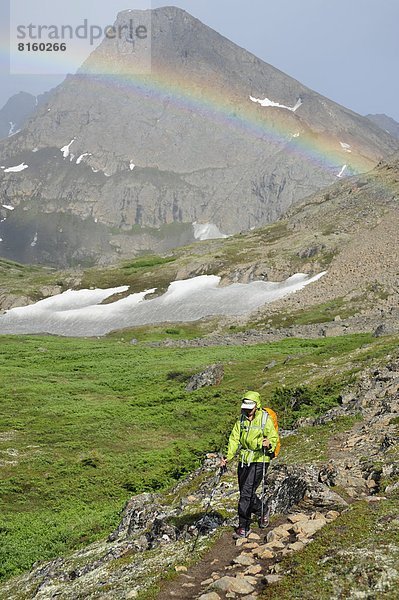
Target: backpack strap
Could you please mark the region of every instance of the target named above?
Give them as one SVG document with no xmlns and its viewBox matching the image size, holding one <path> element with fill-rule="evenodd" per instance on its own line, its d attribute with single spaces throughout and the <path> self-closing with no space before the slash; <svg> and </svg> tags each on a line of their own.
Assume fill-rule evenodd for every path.
<svg viewBox="0 0 399 600">
<path fill-rule="evenodd" d="M 269 416 L 268 412 L 264 409 L 262 409 L 262 413 L 261 426 L 262 433 L 264 433 L 264 429 Z M 245 419 L 244 415 L 241 415 L 240 418 L 240 430 L 242 430 Z"/>
<path fill-rule="evenodd" d="M 241 414 L 240 417 L 240 431 L 242 431 L 245 418 L 243 414 Z"/>
<path fill-rule="evenodd" d="M 269 416 L 268 412 L 264 409 L 262 409 L 262 418 L 261 425 L 263 435 L 264 433 L 264 429 L 267 421 L 269 417 Z"/>
</svg>

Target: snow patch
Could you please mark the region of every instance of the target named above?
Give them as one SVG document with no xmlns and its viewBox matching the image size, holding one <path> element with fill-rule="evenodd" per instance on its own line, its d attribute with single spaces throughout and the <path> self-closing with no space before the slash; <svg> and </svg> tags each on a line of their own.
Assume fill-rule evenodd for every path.
<svg viewBox="0 0 399 600">
<path fill-rule="evenodd" d="M 69 156 L 70 152 L 70 147 L 75 140 L 75 139 L 76 138 L 72 139 L 68 145 L 63 146 L 60 150 L 63 154 L 63 157 L 66 158 Z"/>
<path fill-rule="evenodd" d="M 341 169 L 341 170 L 337 176 L 338 178 L 342 178 L 343 175 L 345 170 L 347 169 L 347 165 L 344 165 Z"/>
<path fill-rule="evenodd" d="M 34 153 L 36 153 L 38 150 L 38 148 L 36 147 L 31 151 Z"/>
<path fill-rule="evenodd" d="M 193 225 L 194 234 L 194 238 L 201 241 L 203 240 L 224 238 L 230 237 L 227 235 L 222 233 L 216 225 L 210 223 L 202 224 L 195 222 L 191 225 Z"/>
<path fill-rule="evenodd" d="M 38 233 L 36 232 L 32 241 L 30 245 L 32 246 L 30 247 L 35 247 L 37 243 L 38 237 Z"/>
<path fill-rule="evenodd" d="M 105 172 L 104 171 L 104 175 L 107 177 L 111 177 L 111 175 Z"/>
<path fill-rule="evenodd" d="M 87 156 L 92 156 L 90 155 L 92 154 L 87 152 L 82 154 L 77 158 L 76 163 L 76 164 L 80 164 L 80 163 L 86 155 Z"/>
<path fill-rule="evenodd" d="M 136 165 L 132 162 L 134 161 L 130 161 L 129 167 L 131 171 L 135 168 Z"/>
<path fill-rule="evenodd" d="M 352 152 L 351 147 L 350 145 L 346 143 L 340 142 L 340 144 L 342 148 L 343 149 L 347 152 L 350 153 Z"/>
<path fill-rule="evenodd" d="M 289 107 L 285 105 L 280 104 L 270 100 L 267 97 L 262 100 L 254 97 L 250 96 L 250 100 L 255 103 L 259 103 L 262 107 L 272 107 L 283 108 L 292 112 L 296 112 L 296 111 L 303 103 L 301 98 L 298 98 L 298 99 L 294 107 Z"/>
<path fill-rule="evenodd" d="M 15 130 L 16 123 L 14 123 L 11 121 L 9 122 L 10 128 L 8 133 L 8 137 L 11 137 L 15 135 L 21 131 L 21 129 Z"/>
<path fill-rule="evenodd" d="M 3 240 L 3 238 L 0 238 L 0 242 L 4 241 Z"/>
<path fill-rule="evenodd" d="M 19 165 L 12 167 L 7 168 L 3 171 L 6 173 L 11 172 L 18 172 L 22 171 L 27 168 L 28 168 L 28 165 L 25 165 L 24 162 Z"/>
<path fill-rule="evenodd" d="M 2 207 L 8 210 L 13 211 L 15 207 L 14 207 L 10 205 L 4 205 L 3 203 Z"/>
<path fill-rule="evenodd" d="M 155 289 L 147 290 L 107 304 L 99 304 L 112 295 L 128 290 L 128 286 L 106 289 L 68 291 L 53 297 L 42 300 L 33 305 L 10 309 L 0 317 L 0 333 L 20 334 L 25 333 L 47 333 L 66 336 L 100 336 L 114 330 L 140 325 L 167 322 L 188 322 L 215 315 L 238 315 L 247 314 L 263 305 L 274 301 L 297 291 L 321 278 L 327 272 L 323 272 L 311 277 L 305 274 L 297 274 L 280 283 L 258 281 L 247 284 L 236 283 L 228 286 L 220 286 L 220 277 L 213 275 L 205 275 L 186 280 L 172 282 L 166 292 L 157 298 L 145 299 L 148 294 L 153 293 Z"/>
<path fill-rule="evenodd" d="M 100 172 L 99 171 L 99 169 L 96 169 L 92 167 L 93 174 L 94 173 Z"/>
</svg>

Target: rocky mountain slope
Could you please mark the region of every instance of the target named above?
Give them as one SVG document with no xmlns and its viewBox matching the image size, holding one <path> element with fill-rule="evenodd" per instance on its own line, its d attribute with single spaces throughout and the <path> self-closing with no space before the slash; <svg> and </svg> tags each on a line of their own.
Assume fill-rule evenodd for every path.
<svg viewBox="0 0 399 600">
<path fill-rule="evenodd" d="M 0 144 L 0 192 L 2 204 L 14 208 L 13 219 L 3 223 L 1 255 L 24 262 L 38 262 L 62 266 L 114 261 L 117 256 L 126 256 L 151 249 L 159 252 L 206 235 L 232 234 L 274 221 L 295 201 L 351 173 L 366 171 L 399 146 L 396 140 L 368 120 L 324 98 L 216 33 L 181 9 L 170 7 L 150 11 L 124 11 L 117 16 L 116 27 L 126 26 L 131 19 L 146 26 L 152 35 L 143 47 L 123 39 L 104 39 L 75 76 L 67 77 L 21 133 Z M 151 70 L 143 74 L 136 74 L 137 63 L 151 57 Z M 193 223 L 203 226 L 195 231 Z"/>
<path fill-rule="evenodd" d="M 367 118 L 394 137 L 399 138 L 399 123 L 392 118 L 384 114 L 367 114 Z"/>
<path fill-rule="evenodd" d="M 399 554 L 397 505 L 399 485 L 398 454 L 399 428 L 399 364 L 397 356 L 389 356 L 379 365 L 371 365 L 343 395 L 341 404 L 321 417 L 300 422 L 294 431 L 283 433 L 283 453 L 272 465 L 267 476 L 267 498 L 273 517 L 268 530 L 253 532 L 248 540 L 231 541 L 231 526 L 235 521 L 237 494 L 234 469 L 220 479 L 217 471 L 218 457 L 210 454 L 202 467 L 166 494 L 144 494 L 131 498 L 122 512 L 120 524 L 109 537 L 69 556 L 35 566 L 29 574 L 19 576 L 4 584 L 0 590 L 0 599 L 55 598 L 138 598 L 219 600 L 238 596 L 251 600 L 256 597 L 279 598 L 305 597 L 327 599 L 365 597 L 394 598 L 398 583 L 397 559 Z M 161 579 L 172 570 L 176 576 L 165 582 Z"/>
<path fill-rule="evenodd" d="M 0 110 L 0 139 L 6 138 L 19 132 L 23 127 L 36 108 L 36 99 L 33 95 L 23 92 L 21 92 L 12 96 Z"/>
<path fill-rule="evenodd" d="M 292 335 L 308 337 L 370 331 L 393 332 L 399 329 L 398 296 L 398 270 L 399 258 L 397 248 L 399 177 L 399 155 L 394 155 L 391 159 L 380 163 L 372 172 L 337 183 L 329 189 L 311 196 L 291 209 L 284 219 L 270 226 L 223 240 L 205 241 L 170 252 L 167 256 L 126 261 L 115 267 L 59 272 L 38 267 L 26 267 L 5 261 L 0 262 L 2 277 L 0 300 L 3 309 L 25 304 L 74 288 L 130 286 L 127 294 L 155 288 L 160 295 L 172 281 L 210 274 L 220 276 L 222 285 L 258 281 L 282 281 L 296 272 L 315 274 L 327 270 L 324 277 L 291 297 L 269 304 L 255 313 L 238 318 L 225 318 L 204 329 L 214 332 L 197 343 L 219 344 L 228 331 L 228 343 L 258 343 L 263 339 L 270 340 Z M 12 231 L 16 231 L 14 212 L 4 209 L 2 213 Z M 0 237 L 3 231 L 0 224 Z"/>
<path fill-rule="evenodd" d="M 29 93 L 24 92 L 20 92 L 12 96 L 0 110 L 0 139 L 6 138 L 14 135 L 20 132 L 25 126 L 27 122 L 37 109 L 37 107 L 44 103 L 49 98 L 49 93 L 47 92 L 36 97 Z"/>
</svg>

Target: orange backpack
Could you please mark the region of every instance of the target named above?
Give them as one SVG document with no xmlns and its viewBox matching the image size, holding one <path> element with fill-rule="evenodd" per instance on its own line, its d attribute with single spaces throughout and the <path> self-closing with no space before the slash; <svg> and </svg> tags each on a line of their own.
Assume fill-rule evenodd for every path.
<svg viewBox="0 0 399 600">
<path fill-rule="evenodd" d="M 272 409 L 268 407 L 264 407 L 263 409 L 262 420 L 262 431 L 263 431 L 266 424 L 267 418 L 270 416 L 272 419 L 275 428 L 278 434 L 278 420 L 277 415 Z M 281 443 L 280 438 L 279 436 L 277 444 L 272 457 L 277 457 L 279 453 L 281 448 Z"/>
</svg>

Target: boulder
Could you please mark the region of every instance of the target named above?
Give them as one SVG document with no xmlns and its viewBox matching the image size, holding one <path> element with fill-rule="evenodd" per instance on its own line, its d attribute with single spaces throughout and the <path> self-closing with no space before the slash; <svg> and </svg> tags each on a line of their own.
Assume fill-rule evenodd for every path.
<svg viewBox="0 0 399 600">
<path fill-rule="evenodd" d="M 224 375 L 224 368 L 222 364 L 218 363 L 209 366 L 205 369 L 192 377 L 187 384 L 185 389 L 190 392 L 208 386 L 219 385 L 223 379 Z"/>
</svg>

